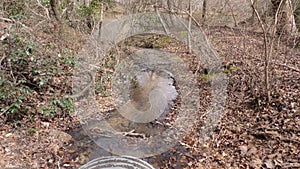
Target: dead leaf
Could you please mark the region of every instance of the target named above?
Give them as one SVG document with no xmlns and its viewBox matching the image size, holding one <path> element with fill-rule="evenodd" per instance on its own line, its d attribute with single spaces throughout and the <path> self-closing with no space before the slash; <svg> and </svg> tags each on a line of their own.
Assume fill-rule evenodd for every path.
<svg viewBox="0 0 300 169">
<path fill-rule="evenodd" d="M 256 168 L 261 168 L 262 164 L 262 160 L 258 159 L 260 158 L 256 158 L 252 160 L 250 164 L 251 167 Z"/>
<path fill-rule="evenodd" d="M 267 159 L 264 163 L 267 168 L 271 169 L 275 168 L 275 164 L 272 159 Z"/>
<path fill-rule="evenodd" d="M 72 136 L 62 131 L 57 130 L 53 129 L 51 129 L 49 133 L 49 136 L 54 137 L 52 138 L 57 139 L 63 143 L 66 143 L 72 140 Z"/>
<path fill-rule="evenodd" d="M 240 150 L 242 155 L 245 155 L 246 154 L 248 150 L 248 146 L 246 145 L 242 145 L 244 146 L 239 146 L 239 150 Z"/>
<path fill-rule="evenodd" d="M 255 147 L 251 147 L 247 153 L 248 156 L 252 156 L 250 155 L 255 154 L 257 153 L 257 148 Z"/>
</svg>

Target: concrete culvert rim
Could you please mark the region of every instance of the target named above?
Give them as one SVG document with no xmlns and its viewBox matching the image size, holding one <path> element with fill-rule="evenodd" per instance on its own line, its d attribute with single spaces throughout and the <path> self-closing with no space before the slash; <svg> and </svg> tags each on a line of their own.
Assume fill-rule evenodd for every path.
<svg viewBox="0 0 300 169">
<path fill-rule="evenodd" d="M 155 169 L 151 165 L 144 161 L 140 159 L 134 157 L 128 156 L 105 156 L 107 157 L 103 157 L 97 158 L 80 167 L 79 169 Z"/>
</svg>

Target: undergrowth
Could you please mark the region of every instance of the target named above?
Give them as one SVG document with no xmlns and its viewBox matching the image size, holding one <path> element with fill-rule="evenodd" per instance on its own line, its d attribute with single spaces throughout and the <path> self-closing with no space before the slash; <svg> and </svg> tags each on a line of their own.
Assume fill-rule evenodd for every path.
<svg viewBox="0 0 300 169">
<path fill-rule="evenodd" d="M 22 26 L 16 23 L 10 27 L 10 32 L 9 36 L 1 41 L 2 47 L 0 51 L 0 56 L 2 56 L 0 64 L 0 119 L 5 122 L 14 122 L 22 119 L 23 117 L 28 116 L 38 115 L 44 118 L 50 118 L 67 114 L 73 112 L 73 104 L 71 99 L 62 97 L 68 91 L 61 90 L 61 85 L 65 86 L 65 90 L 69 90 L 70 84 L 65 81 L 72 75 L 69 72 L 74 65 L 76 60 L 75 58 L 76 52 L 62 48 L 59 49 L 50 42 L 47 44 L 42 44 L 32 36 L 22 31 Z"/>
</svg>

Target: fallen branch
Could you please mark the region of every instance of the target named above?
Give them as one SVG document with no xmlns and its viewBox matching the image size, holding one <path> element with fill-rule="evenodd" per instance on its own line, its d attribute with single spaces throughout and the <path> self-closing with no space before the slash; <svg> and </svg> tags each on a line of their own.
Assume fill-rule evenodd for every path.
<svg viewBox="0 0 300 169">
<path fill-rule="evenodd" d="M 28 30 L 28 31 L 30 34 L 34 31 L 32 29 L 25 25 L 21 22 L 14 19 L 12 19 L 0 17 L 0 20 L 4 20 L 3 21 L 17 24 L 21 25 L 23 27 Z"/>
<path fill-rule="evenodd" d="M 273 62 L 274 64 L 282 66 L 288 68 L 292 70 L 300 73 L 300 69 L 298 69 L 294 67 L 288 66 L 289 65 L 279 63 Z"/>
<path fill-rule="evenodd" d="M 42 7 L 45 11 L 47 17 L 44 18 L 50 19 L 50 13 L 47 7 L 43 6 L 39 0 L 37 0 L 38 6 Z M 43 14 L 42 16 L 44 17 Z"/>
<path fill-rule="evenodd" d="M 286 138 L 279 133 L 280 132 L 273 130 L 275 131 L 265 129 L 264 131 L 250 131 L 250 134 L 258 139 L 262 139 L 267 140 L 278 138 L 281 141 L 286 142 L 290 142 L 288 143 L 292 142 L 298 144 L 300 144 L 300 141 L 297 140 L 297 138 Z"/>
<path fill-rule="evenodd" d="M 285 163 L 281 166 L 284 168 L 300 168 L 300 163 Z"/>
<path fill-rule="evenodd" d="M 144 139 L 146 138 L 146 135 L 142 133 L 135 133 L 134 134 L 135 130 L 130 130 L 132 131 L 126 132 L 121 133 L 124 135 L 122 136 L 136 137 L 140 137 Z"/>
<path fill-rule="evenodd" d="M 280 63 L 274 61 L 270 61 L 270 63 L 274 63 L 273 64 L 285 67 L 297 72 L 300 72 L 300 69 L 298 69 L 294 67 L 290 66 L 286 64 Z M 258 58 L 257 58 L 260 62 L 262 60 Z"/>
</svg>

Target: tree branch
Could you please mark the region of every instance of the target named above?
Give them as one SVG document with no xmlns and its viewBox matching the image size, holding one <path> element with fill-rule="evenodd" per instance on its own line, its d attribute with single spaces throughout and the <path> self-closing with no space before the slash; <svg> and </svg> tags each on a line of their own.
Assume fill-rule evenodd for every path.
<svg viewBox="0 0 300 169">
<path fill-rule="evenodd" d="M 169 32 L 165 24 L 165 23 L 161 17 L 161 16 L 158 10 L 158 6 L 156 2 L 155 6 L 155 10 L 157 15 L 158 16 L 161 23 L 163 27 L 166 34 L 169 35 Z"/>
</svg>

